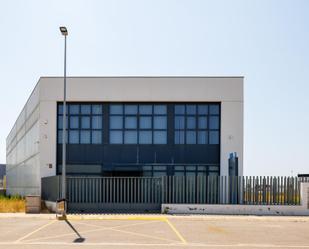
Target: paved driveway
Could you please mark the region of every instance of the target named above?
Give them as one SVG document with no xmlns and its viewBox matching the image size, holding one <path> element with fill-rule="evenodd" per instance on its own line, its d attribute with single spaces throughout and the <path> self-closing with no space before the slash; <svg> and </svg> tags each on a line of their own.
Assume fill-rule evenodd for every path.
<svg viewBox="0 0 309 249">
<path fill-rule="evenodd" d="M 87 248 L 174 248 L 298 248 L 309 248 L 309 217 L 261 217 L 239 216 L 188 216 L 134 215 L 105 215 L 101 216 L 89 215 L 81 216 L 77 215 L 69 216 L 68 221 L 58 221 L 51 215 L 28 216 L 24 215 L 19 218 L 0 216 L 0 248 L 42 248 L 46 249 L 53 248 L 74 248 L 78 247 Z"/>
</svg>

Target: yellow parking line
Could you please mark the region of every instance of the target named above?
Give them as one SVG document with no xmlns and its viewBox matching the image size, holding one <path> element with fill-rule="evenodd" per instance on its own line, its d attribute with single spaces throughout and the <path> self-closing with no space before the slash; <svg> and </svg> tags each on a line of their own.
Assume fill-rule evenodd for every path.
<svg viewBox="0 0 309 249">
<path fill-rule="evenodd" d="M 14 243 L 18 243 L 23 240 L 29 237 L 39 231 L 43 229 L 57 221 L 58 220 L 52 220 L 52 221 L 46 224 L 45 224 L 37 229 L 29 233 L 15 241 Z"/>
<path fill-rule="evenodd" d="M 138 236 L 147 238 L 151 238 L 153 239 L 166 241 L 171 242 L 179 242 L 174 240 L 173 240 L 160 237 L 149 235 L 139 233 L 128 231 L 117 229 L 110 229 L 110 230 L 124 233 Z"/>
<path fill-rule="evenodd" d="M 164 221 L 167 219 L 164 217 L 156 217 L 138 216 L 134 216 L 130 217 L 126 216 L 120 217 L 122 216 L 110 216 L 112 217 L 104 216 L 96 217 L 95 215 L 94 217 L 88 216 L 78 216 L 68 215 L 67 218 L 69 220 L 135 220 L 154 221 Z"/>
<path fill-rule="evenodd" d="M 187 244 L 187 242 L 184 238 L 172 223 L 166 218 L 165 217 L 165 221 L 170 227 L 181 241 L 182 243 Z"/>
</svg>

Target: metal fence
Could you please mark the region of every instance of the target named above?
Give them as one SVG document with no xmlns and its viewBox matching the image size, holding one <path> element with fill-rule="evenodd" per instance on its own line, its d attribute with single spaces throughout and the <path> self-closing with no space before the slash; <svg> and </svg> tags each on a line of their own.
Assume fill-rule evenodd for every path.
<svg viewBox="0 0 309 249">
<path fill-rule="evenodd" d="M 87 203 L 161 203 L 161 178 L 149 177 L 78 177 L 68 177 L 67 180 L 68 191 L 67 196 L 69 202 L 78 203 L 86 202 Z"/>
<path fill-rule="evenodd" d="M 67 177 L 67 197 L 70 208 L 76 210 L 86 210 L 90 211 L 97 210 L 112 210 L 116 209 L 129 211 L 134 209 L 143 210 L 159 210 L 162 203 L 205 204 L 231 204 L 254 205 L 300 205 L 300 180 L 296 177 L 266 177 L 212 176 L 174 176 L 152 177 L 70 177 Z M 42 178 L 42 198 L 47 199 L 54 200 L 60 197 L 61 189 L 61 185 L 60 176 Z"/>
<path fill-rule="evenodd" d="M 162 203 L 186 203 L 209 204 L 232 204 L 255 205 L 300 205 L 300 183 L 296 177 L 258 177 L 220 176 L 199 176 L 195 177 L 173 176 L 162 177 L 163 196 Z"/>
</svg>

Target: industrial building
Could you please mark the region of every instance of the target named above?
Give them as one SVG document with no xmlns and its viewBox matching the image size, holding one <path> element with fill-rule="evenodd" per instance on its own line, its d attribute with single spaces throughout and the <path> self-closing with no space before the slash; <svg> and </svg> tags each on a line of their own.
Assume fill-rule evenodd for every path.
<svg viewBox="0 0 309 249">
<path fill-rule="evenodd" d="M 177 175 L 229 175 L 229 158 L 231 153 L 237 154 L 238 160 L 237 175 L 242 175 L 243 171 L 243 77 L 67 77 L 67 84 L 67 175 L 90 176 L 154 176 Z M 7 137 L 7 194 L 41 194 L 41 177 L 60 175 L 62 159 L 63 77 L 41 77 Z"/>
</svg>

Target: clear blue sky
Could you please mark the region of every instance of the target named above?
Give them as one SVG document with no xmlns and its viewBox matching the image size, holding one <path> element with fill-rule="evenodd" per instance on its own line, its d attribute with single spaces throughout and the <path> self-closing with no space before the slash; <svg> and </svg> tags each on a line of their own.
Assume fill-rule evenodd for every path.
<svg viewBox="0 0 309 249">
<path fill-rule="evenodd" d="M 0 109 L 1 118 L 0 127 L 0 162 L 5 162 L 5 139 L 18 115 L 40 76 L 63 75 L 63 40 L 57 27 L 64 24 L 69 28 L 68 53 L 68 75 L 73 76 L 164 75 L 224 75 L 245 75 L 244 168 L 246 175 L 290 175 L 292 169 L 294 174 L 300 172 L 309 173 L 309 28 L 309 1 L 293 0 L 218 0 L 214 1 L 200 0 L 167 0 L 79 1 L 62 1 L 2 0 L 0 10 L 0 28 L 1 32 L 0 47 L 0 84 L 1 88 Z"/>
</svg>

